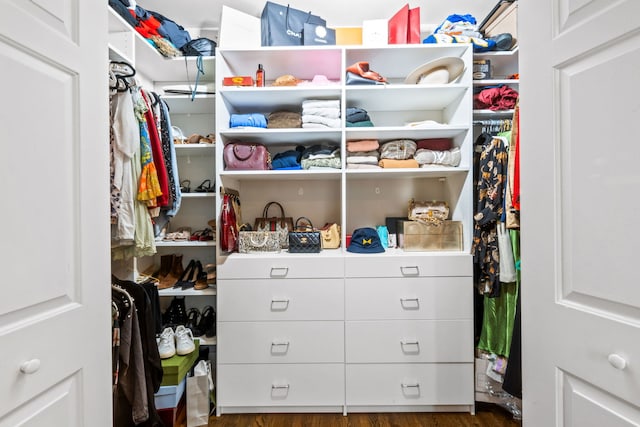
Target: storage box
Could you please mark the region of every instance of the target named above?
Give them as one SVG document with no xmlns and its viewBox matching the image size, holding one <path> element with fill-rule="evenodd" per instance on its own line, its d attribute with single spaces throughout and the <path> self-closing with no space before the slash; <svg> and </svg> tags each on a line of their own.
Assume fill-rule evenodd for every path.
<svg viewBox="0 0 640 427">
<path fill-rule="evenodd" d="M 462 251 L 462 236 L 463 230 L 462 223 L 458 221 L 444 221 L 438 226 L 429 225 L 416 221 L 404 221 L 403 225 L 404 235 L 404 251 Z"/>
<path fill-rule="evenodd" d="M 170 408 L 158 409 L 158 414 L 163 423 L 164 427 L 171 427 L 186 426 L 186 396 L 183 396 L 176 407 Z"/>
<path fill-rule="evenodd" d="M 161 386 L 155 396 L 154 395 L 155 405 L 157 409 L 173 408 L 177 407 L 179 402 L 181 398 L 184 393 L 186 385 L 186 376 L 178 385 L 165 386 Z"/>
<path fill-rule="evenodd" d="M 170 358 L 161 361 L 163 370 L 163 378 L 160 386 L 177 386 L 185 377 L 187 373 L 193 366 L 199 355 L 199 339 L 195 340 L 195 350 L 190 354 L 183 356 L 176 355 Z"/>
<path fill-rule="evenodd" d="M 227 77 L 223 78 L 223 85 L 226 86 L 252 86 L 254 85 L 254 81 L 252 77 L 250 76 L 235 76 L 231 77 Z"/>
<path fill-rule="evenodd" d="M 362 31 L 362 27 L 339 27 L 335 28 L 336 34 L 336 45 L 362 45 L 363 38 Z"/>
</svg>

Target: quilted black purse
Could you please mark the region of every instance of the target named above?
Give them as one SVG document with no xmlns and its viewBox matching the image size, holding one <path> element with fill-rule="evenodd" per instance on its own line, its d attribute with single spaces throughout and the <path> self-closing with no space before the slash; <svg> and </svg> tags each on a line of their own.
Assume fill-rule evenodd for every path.
<svg viewBox="0 0 640 427">
<path fill-rule="evenodd" d="M 319 253 L 321 250 L 321 234 L 319 231 L 315 231 L 311 222 L 307 217 L 299 217 L 295 223 L 294 230 L 288 233 L 289 248 L 288 249 L 290 253 Z M 302 219 L 308 223 L 304 226 L 300 226 L 299 223 Z"/>
</svg>

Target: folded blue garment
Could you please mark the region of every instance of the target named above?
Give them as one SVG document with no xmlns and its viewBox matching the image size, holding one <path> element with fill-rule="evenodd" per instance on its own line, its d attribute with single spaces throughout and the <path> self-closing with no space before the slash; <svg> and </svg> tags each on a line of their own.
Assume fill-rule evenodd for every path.
<svg viewBox="0 0 640 427">
<path fill-rule="evenodd" d="M 250 127 L 267 128 L 267 121 L 266 117 L 262 114 L 256 113 L 251 113 L 249 114 L 232 114 L 230 118 L 230 122 L 229 126 L 232 128 L 237 127 Z"/>
<path fill-rule="evenodd" d="M 277 153 L 274 157 L 272 161 L 272 169 L 296 168 L 300 167 L 300 163 L 302 152 L 297 150 L 288 150 L 288 151 Z"/>
</svg>

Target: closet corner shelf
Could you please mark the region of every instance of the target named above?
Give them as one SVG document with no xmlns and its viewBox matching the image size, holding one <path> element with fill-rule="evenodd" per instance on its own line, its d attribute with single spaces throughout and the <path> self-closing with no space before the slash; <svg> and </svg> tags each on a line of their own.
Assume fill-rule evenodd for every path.
<svg viewBox="0 0 640 427">
<path fill-rule="evenodd" d="M 216 246 L 216 241 L 158 241 L 156 243 L 156 247 L 212 247 Z"/>
<path fill-rule="evenodd" d="M 187 57 L 167 58 L 163 56 L 143 37 L 108 5 L 108 36 L 111 59 L 122 60 L 130 63 L 141 74 L 145 76 L 154 76 L 153 81 L 180 81 L 193 80 L 197 73 L 196 57 Z M 204 76 L 200 78 L 200 82 L 213 82 L 215 78 L 215 57 L 203 57 L 203 64 Z M 187 79 L 187 67 L 191 79 Z"/>
<path fill-rule="evenodd" d="M 158 291 L 159 296 L 163 297 L 172 296 L 182 297 L 187 296 L 213 296 L 217 295 L 217 291 L 215 286 L 211 286 L 207 288 L 202 290 L 189 289 L 185 290 L 178 288 L 175 289 L 173 288 L 162 289 Z"/>
<path fill-rule="evenodd" d="M 486 57 L 507 56 L 511 56 L 515 55 L 519 53 L 519 46 L 516 46 L 514 49 L 506 51 L 498 51 L 478 52 L 474 52 L 473 55 L 475 57 Z"/>
<path fill-rule="evenodd" d="M 229 171 L 221 172 L 220 175 L 222 178 L 229 177 L 241 181 L 247 181 L 258 180 L 262 181 L 271 180 L 315 180 L 319 179 L 332 180 L 339 180 L 341 177 L 341 169 L 333 169 L 331 170 L 270 170 L 266 171 L 262 170 L 246 171 Z"/>
<path fill-rule="evenodd" d="M 346 172 L 347 179 L 351 180 L 356 179 L 362 180 L 391 179 L 403 179 L 412 178 L 444 179 L 455 176 L 465 175 L 470 171 L 470 167 L 435 167 L 431 168 L 407 169 L 400 168 L 396 169 L 366 170 L 368 169 L 347 169 Z"/>
</svg>

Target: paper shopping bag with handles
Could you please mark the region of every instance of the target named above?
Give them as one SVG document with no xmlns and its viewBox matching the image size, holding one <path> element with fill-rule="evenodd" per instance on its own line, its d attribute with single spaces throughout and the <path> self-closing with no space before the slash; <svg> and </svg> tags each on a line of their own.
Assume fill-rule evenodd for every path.
<svg viewBox="0 0 640 427">
<path fill-rule="evenodd" d="M 211 410 L 210 402 L 213 402 L 212 398 L 214 387 L 212 376 L 211 362 L 207 360 L 200 360 L 194 368 L 194 372 L 192 376 L 187 377 L 186 391 L 187 427 L 194 427 L 207 426 Z"/>
<path fill-rule="evenodd" d="M 409 4 L 405 4 L 392 18 L 389 19 L 388 26 L 388 44 L 420 44 L 420 7 L 409 8 Z"/>
<path fill-rule="evenodd" d="M 261 16 L 261 42 L 262 46 L 300 46 L 304 44 L 304 23 L 326 26 L 326 21 L 320 17 L 307 12 L 290 7 L 267 1 L 263 9 Z"/>
</svg>

